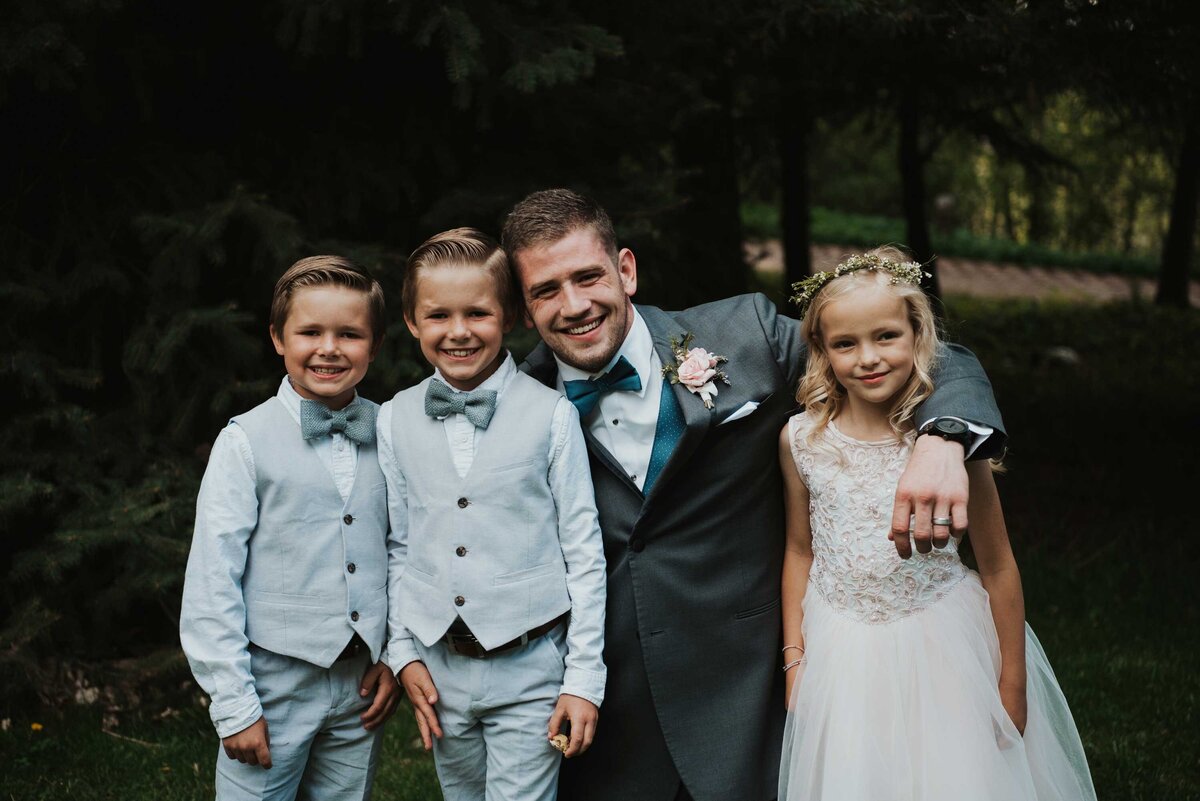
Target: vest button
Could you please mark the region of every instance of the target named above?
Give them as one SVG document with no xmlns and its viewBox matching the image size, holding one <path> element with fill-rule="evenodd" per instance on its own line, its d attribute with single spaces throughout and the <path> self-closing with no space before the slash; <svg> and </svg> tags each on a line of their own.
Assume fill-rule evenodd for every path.
<svg viewBox="0 0 1200 801">
<path fill-rule="evenodd" d="M 458 557 L 464 557 L 467 553 L 467 548 L 463 546 L 458 546 L 455 551 Z"/>
<path fill-rule="evenodd" d="M 346 514 L 343 518 L 344 524 L 349 525 L 353 523 L 354 519 L 351 514 Z"/>
<path fill-rule="evenodd" d="M 629 548 L 636 553 L 639 553 L 643 551 L 645 547 L 645 541 L 639 537 L 632 537 L 629 543 Z"/>
<path fill-rule="evenodd" d="M 356 571 L 356 564 L 352 562 L 347 564 L 347 571 L 352 574 Z"/>
<path fill-rule="evenodd" d="M 461 607 L 465 604 L 466 600 L 462 595 L 455 597 L 454 601 L 455 605 Z"/>
<path fill-rule="evenodd" d="M 469 505 L 469 500 L 465 497 L 461 497 L 457 500 L 457 504 L 459 508 L 464 509 Z"/>
<path fill-rule="evenodd" d="M 350 615 L 351 620 L 355 622 L 359 620 L 360 616 L 357 611 L 352 611 Z"/>
</svg>

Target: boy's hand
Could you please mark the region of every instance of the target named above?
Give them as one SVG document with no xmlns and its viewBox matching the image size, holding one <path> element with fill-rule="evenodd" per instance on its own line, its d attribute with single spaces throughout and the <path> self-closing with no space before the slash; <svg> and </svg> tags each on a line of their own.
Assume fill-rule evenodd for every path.
<svg viewBox="0 0 1200 801">
<path fill-rule="evenodd" d="M 360 696 L 365 698 L 374 690 L 375 696 L 371 705 L 360 717 L 366 730 L 371 730 L 381 726 L 393 715 L 400 699 L 400 689 L 395 676 L 388 665 L 382 661 L 368 667 L 364 674 L 360 688 Z"/>
<path fill-rule="evenodd" d="M 423 662 L 415 661 L 404 666 L 399 675 L 399 679 L 413 707 L 416 719 L 425 750 L 432 750 L 431 734 L 440 739 L 443 735 L 433 705 L 438 701 L 438 695 L 431 676 Z"/>
<path fill-rule="evenodd" d="M 1017 686 L 1010 685 L 1002 682 L 999 687 L 1002 704 L 1019 733 L 1023 735 L 1027 724 L 1027 697 L 1025 685 Z"/>
<path fill-rule="evenodd" d="M 593 741 L 597 727 L 599 711 L 596 705 L 583 698 L 564 693 L 560 696 L 549 723 L 548 738 L 552 740 L 559 732 L 564 721 L 570 721 L 570 740 L 563 757 L 569 758 L 579 755 L 588 749 Z"/>
<path fill-rule="evenodd" d="M 221 740 L 226 754 L 230 758 L 249 765 L 260 765 L 265 769 L 270 769 L 272 765 L 270 753 L 268 728 L 265 718 L 261 717 L 245 729 Z"/>
</svg>

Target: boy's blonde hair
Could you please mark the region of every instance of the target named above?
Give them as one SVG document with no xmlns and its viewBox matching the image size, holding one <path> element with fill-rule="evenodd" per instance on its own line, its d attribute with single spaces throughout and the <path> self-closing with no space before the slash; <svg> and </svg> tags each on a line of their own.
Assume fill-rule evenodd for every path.
<svg viewBox="0 0 1200 801">
<path fill-rule="evenodd" d="M 907 383 L 898 393 L 888 419 L 898 439 L 912 429 L 914 411 L 933 391 L 932 375 L 941 349 L 941 339 L 936 318 L 929 299 L 918 284 L 895 280 L 885 271 L 864 269 L 842 275 L 824 284 L 812 299 L 802 322 L 801 333 L 809 348 L 806 370 L 800 381 L 796 399 L 807 411 L 811 427 L 807 435 L 811 441 L 843 409 L 846 402 L 846 390 L 837 381 L 825 351 L 820 324 L 822 310 L 829 302 L 864 286 L 883 286 L 904 301 L 914 334 L 914 367 Z M 874 249 L 865 254 L 899 264 L 909 260 L 898 248 L 888 246 Z"/>
<path fill-rule="evenodd" d="M 504 251 L 493 238 L 474 228 L 463 227 L 449 230 L 432 236 L 414 250 L 408 259 L 402 287 L 402 310 L 406 319 L 412 321 L 415 316 L 418 284 L 422 271 L 444 267 L 477 267 L 483 269 L 493 280 L 505 323 L 510 324 L 516 321 L 519 310 L 518 294 L 509 269 L 509 261 Z"/>
<path fill-rule="evenodd" d="M 304 258 L 293 264 L 278 280 L 273 293 L 269 321 L 272 330 L 281 336 L 289 313 L 294 293 L 299 289 L 324 286 L 340 286 L 359 291 L 367 295 L 373 346 L 382 340 L 386 327 L 384 294 L 381 285 L 363 269 L 344 257 L 333 255 L 319 255 Z"/>
</svg>

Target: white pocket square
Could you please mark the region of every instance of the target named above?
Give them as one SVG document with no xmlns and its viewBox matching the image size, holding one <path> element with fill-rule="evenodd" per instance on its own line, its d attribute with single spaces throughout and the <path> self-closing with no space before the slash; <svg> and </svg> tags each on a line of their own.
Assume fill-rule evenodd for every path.
<svg viewBox="0 0 1200 801">
<path fill-rule="evenodd" d="M 748 416 L 754 412 L 759 406 L 761 402 L 751 401 L 743 405 L 721 421 L 717 427 L 730 423 Z"/>
</svg>

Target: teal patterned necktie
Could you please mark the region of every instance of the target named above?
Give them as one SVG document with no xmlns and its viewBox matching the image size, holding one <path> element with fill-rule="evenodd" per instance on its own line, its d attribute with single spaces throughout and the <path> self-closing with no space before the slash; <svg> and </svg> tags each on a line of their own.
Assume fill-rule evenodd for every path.
<svg viewBox="0 0 1200 801">
<path fill-rule="evenodd" d="M 651 456 L 643 486 L 643 494 L 648 496 L 654 483 L 670 458 L 686 427 L 686 423 L 669 381 L 663 379 L 659 413 L 657 420 Z"/>
<path fill-rule="evenodd" d="M 564 381 L 564 388 L 567 398 L 576 406 L 581 418 L 585 417 L 595 408 L 602 394 L 614 391 L 639 391 L 642 386 L 641 378 L 635 369 L 625 357 L 621 356 L 610 370 L 603 375 L 585 380 Z"/>
<path fill-rule="evenodd" d="M 487 429 L 495 411 L 498 393 L 494 390 L 475 390 L 468 392 L 455 391 L 441 381 L 434 379 L 428 384 L 424 408 L 426 414 L 434 418 L 445 418 L 452 414 L 464 414 L 472 424 L 481 429 Z"/>
<path fill-rule="evenodd" d="M 302 434 L 305 440 L 320 438 L 335 432 L 343 433 L 347 438 L 361 445 L 367 445 L 375 442 L 376 434 L 376 409 L 372 404 L 354 402 L 339 410 L 332 410 L 320 402 L 307 399 L 301 399 L 300 418 Z"/>
</svg>

